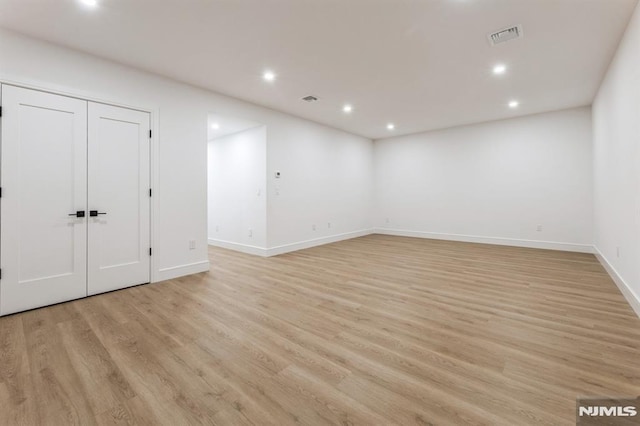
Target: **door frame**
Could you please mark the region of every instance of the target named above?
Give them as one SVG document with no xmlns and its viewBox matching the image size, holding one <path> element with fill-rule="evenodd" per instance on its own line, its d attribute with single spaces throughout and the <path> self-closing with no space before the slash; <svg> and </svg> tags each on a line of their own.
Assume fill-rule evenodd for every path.
<svg viewBox="0 0 640 426">
<path fill-rule="evenodd" d="M 157 251 L 156 247 L 158 199 L 161 193 L 157 186 L 159 179 L 159 169 L 158 165 L 160 132 L 159 127 L 159 119 L 160 115 L 158 106 L 147 106 L 145 107 L 129 105 L 126 100 L 99 98 L 90 93 L 64 87 L 53 85 L 45 85 L 39 82 L 33 82 L 17 81 L 0 77 L 0 85 L 4 84 L 26 89 L 35 90 L 46 93 L 64 96 L 71 98 L 144 112 L 150 114 L 150 129 L 152 133 L 150 141 L 150 186 L 153 192 L 150 198 L 150 247 L 153 248 L 153 253 L 150 257 L 150 283 L 157 282 L 158 273 L 156 266 Z M 1 133 L 0 134 L 0 156 L 2 147 Z"/>
</svg>

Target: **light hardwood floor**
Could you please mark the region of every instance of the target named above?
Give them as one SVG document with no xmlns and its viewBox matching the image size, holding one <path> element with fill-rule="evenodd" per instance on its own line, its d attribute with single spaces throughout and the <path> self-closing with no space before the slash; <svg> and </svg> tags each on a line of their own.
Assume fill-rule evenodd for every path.
<svg viewBox="0 0 640 426">
<path fill-rule="evenodd" d="M 373 235 L 267 259 L 211 248 L 212 270 L 208 273 L 129 289 L 7 317 L 0 318 L 0 424 L 48 425 L 139 424 L 162 425 L 216 424 L 225 425 L 352 424 L 375 425 L 400 424 L 574 424 L 576 395 L 640 396 L 640 322 L 593 255 Z"/>
</svg>

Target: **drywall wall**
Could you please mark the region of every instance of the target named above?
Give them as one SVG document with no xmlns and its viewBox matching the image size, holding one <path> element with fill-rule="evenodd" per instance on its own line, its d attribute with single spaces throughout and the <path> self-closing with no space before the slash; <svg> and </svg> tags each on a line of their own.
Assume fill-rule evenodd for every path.
<svg viewBox="0 0 640 426">
<path fill-rule="evenodd" d="M 282 113 L 221 95 L 79 52 L 24 36 L 8 30 L 0 29 L 0 79 L 117 104 L 148 108 L 153 111 L 156 167 L 154 171 L 154 224 L 152 232 L 154 251 L 152 277 L 156 281 L 208 269 L 207 236 L 207 121 L 210 113 L 243 118 L 266 125 L 269 148 L 268 167 L 289 170 L 287 164 L 299 162 L 293 155 L 309 154 L 292 149 L 299 144 L 313 146 L 316 153 L 328 148 L 327 159 L 333 155 L 339 142 L 363 148 L 359 151 L 368 157 L 360 160 L 366 164 L 371 164 L 371 141 Z M 362 187 L 348 184 L 334 186 L 329 195 L 318 190 L 314 169 L 298 169 L 287 175 L 296 179 L 296 184 L 286 188 L 286 198 L 297 205 L 305 203 L 304 209 L 288 209 L 288 204 L 278 199 L 268 208 L 267 221 L 275 224 L 268 228 L 268 245 L 277 243 L 279 253 L 303 245 L 324 243 L 327 238 L 309 242 L 308 232 L 303 231 L 309 224 L 308 211 L 327 219 L 336 211 L 343 200 L 348 203 L 355 191 L 364 199 L 371 196 L 370 172 L 371 166 L 344 171 L 346 175 Z M 349 219 L 334 230 L 326 232 L 329 237 L 342 238 L 341 234 L 357 233 L 370 222 L 370 208 L 363 202 L 360 209 L 350 212 Z M 275 192 L 275 185 L 269 180 L 268 191 Z M 190 249 L 190 240 L 196 240 L 196 249 Z M 305 158 L 303 162 L 325 160 Z M 358 171 L 362 176 L 350 176 Z"/>
<path fill-rule="evenodd" d="M 208 144 L 208 234 L 209 244 L 236 249 L 240 246 L 243 251 L 260 253 L 267 248 L 266 209 L 267 202 L 266 191 L 266 126 L 260 126 L 211 140 Z"/>
<path fill-rule="evenodd" d="M 268 212 L 268 228 L 269 256 L 314 245 L 368 234 L 372 232 L 371 214 L 373 202 L 373 146 L 370 139 L 355 137 L 333 129 L 317 126 L 313 128 L 296 123 L 292 123 L 276 136 L 269 126 L 268 163 L 268 183 L 269 189 Z M 280 177 L 276 178 L 276 172 L 280 172 Z"/>
<path fill-rule="evenodd" d="M 640 8 L 637 7 L 593 104 L 594 162 L 594 244 L 601 262 L 606 266 L 633 307 L 640 317 Z"/>
<path fill-rule="evenodd" d="M 590 107 L 579 108 L 375 141 L 374 146 L 376 199 L 375 226 L 384 233 L 578 251 L 592 251 L 592 169 L 591 158 L 592 144 Z"/>
</svg>

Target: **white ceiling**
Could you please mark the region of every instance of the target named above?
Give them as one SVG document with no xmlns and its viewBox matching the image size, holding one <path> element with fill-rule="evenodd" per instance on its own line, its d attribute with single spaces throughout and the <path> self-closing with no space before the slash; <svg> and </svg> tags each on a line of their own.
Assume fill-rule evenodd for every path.
<svg viewBox="0 0 640 426">
<path fill-rule="evenodd" d="M 242 118 L 217 114 L 209 114 L 208 119 L 208 139 L 209 141 L 263 125 L 260 123 Z"/>
<path fill-rule="evenodd" d="M 101 0 L 98 9 L 90 11 L 80 6 L 77 0 L 0 0 L 0 26 L 121 62 L 365 136 L 378 138 L 590 104 L 638 0 Z M 486 34 L 517 23 L 523 26 L 525 38 L 496 47 L 489 46 Z M 492 65 L 501 61 L 509 67 L 507 74 L 497 79 L 491 72 Z M 269 85 L 260 78 L 266 68 L 277 73 L 277 80 Z M 321 99 L 312 105 L 299 100 L 310 93 Z M 346 101 L 354 105 L 353 114 L 345 115 L 340 109 Z M 512 98 L 522 103 L 515 111 L 505 106 Z M 397 124 L 394 132 L 385 129 L 388 121 Z"/>
</svg>

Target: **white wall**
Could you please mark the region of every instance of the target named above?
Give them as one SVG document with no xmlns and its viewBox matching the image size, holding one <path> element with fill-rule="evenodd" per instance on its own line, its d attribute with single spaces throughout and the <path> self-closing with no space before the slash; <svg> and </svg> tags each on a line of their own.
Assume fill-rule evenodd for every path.
<svg viewBox="0 0 640 426">
<path fill-rule="evenodd" d="M 266 174 L 266 126 L 260 126 L 208 141 L 208 236 L 210 244 L 234 248 L 238 245 L 243 245 L 246 251 L 256 248 L 263 250 L 267 249 Z"/>
<path fill-rule="evenodd" d="M 369 140 L 275 111 L 211 92 L 65 48 L 0 29 L 0 80 L 17 82 L 104 101 L 155 110 L 157 151 L 157 166 L 153 201 L 155 208 L 153 236 L 154 240 L 153 277 L 155 281 L 207 269 L 207 120 L 210 113 L 244 118 L 268 126 L 268 168 L 279 167 L 296 181 L 285 190 L 286 196 L 270 204 L 267 220 L 274 223 L 268 227 L 268 244 L 295 247 L 309 239 L 309 216 L 317 213 L 326 220 L 333 213 L 340 214 L 340 201 L 351 203 L 352 194 L 359 193 L 357 200 L 365 199 L 371 195 L 370 164 L 372 160 Z M 338 175 L 349 177 L 352 181 L 334 186 L 329 195 L 321 191 L 311 168 L 291 170 L 288 164 L 319 162 L 327 168 L 327 158 L 352 149 L 367 158 L 358 159 L 364 166 L 352 170 L 340 165 Z M 363 201 L 333 233 L 358 231 L 369 223 L 369 212 Z M 285 198 L 305 203 L 304 210 L 289 210 Z M 196 240 L 196 250 L 189 250 L 189 240 Z M 298 144 L 310 147 L 312 152 L 297 149 Z M 269 180 L 268 191 L 275 191 L 274 183 Z M 347 144 L 346 148 L 337 148 L 340 143 Z M 313 154 L 316 160 L 306 157 Z M 305 157 L 299 160 L 293 155 Z M 363 172 L 362 176 L 351 175 Z"/>
<path fill-rule="evenodd" d="M 319 126 L 312 128 L 296 123 L 292 123 L 277 133 L 269 126 L 268 163 L 268 183 L 269 189 L 268 212 L 268 232 L 269 254 L 276 254 L 291 250 L 372 233 L 371 213 L 373 205 L 373 145 L 371 140 L 346 134 L 336 130 Z M 275 178 L 275 171 L 281 171 L 281 178 Z"/>
<path fill-rule="evenodd" d="M 618 51 L 599 90 L 593 106 L 594 158 L 594 241 L 602 262 L 607 266 L 636 312 L 640 315 L 640 7 L 637 7 L 619 47 Z"/>
<path fill-rule="evenodd" d="M 590 251 L 592 242 L 592 219 L 591 110 L 586 107 L 375 141 L 374 152 L 376 176 L 376 204 L 375 225 L 386 233 L 581 251 Z M 538 224 L 542 226 L 542 231 L 537 231 Z"/>
</svg>

